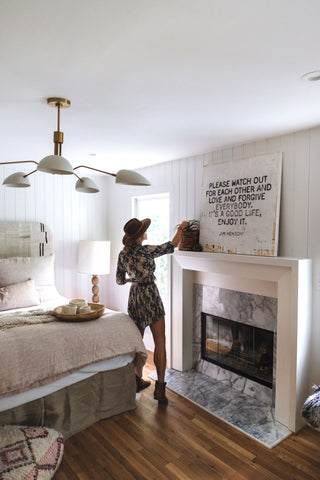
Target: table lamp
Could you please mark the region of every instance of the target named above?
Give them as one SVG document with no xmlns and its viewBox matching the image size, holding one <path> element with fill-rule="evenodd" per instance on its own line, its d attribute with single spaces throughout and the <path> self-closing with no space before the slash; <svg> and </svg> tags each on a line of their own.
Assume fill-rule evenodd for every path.
<svg viewBox="0 0 320 480">
<path fill-rule="evenodd" d="M 98 275 L 102 275 L 110 273 L 110 241 L 81 240 L 79 243 L 78 258 L 78 272 L 83 273 L 92 274 L 92 303 L 99 303 L 99 282 Z"/>
</svg>

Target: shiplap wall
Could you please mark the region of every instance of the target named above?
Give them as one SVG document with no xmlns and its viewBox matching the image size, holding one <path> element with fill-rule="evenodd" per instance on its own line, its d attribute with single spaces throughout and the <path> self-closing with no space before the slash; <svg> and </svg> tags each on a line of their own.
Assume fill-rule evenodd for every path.
<svg viewBox="0 0 320 480">
<path fill-rule="evenodd" d="M 113 177 L 95 177 L 95 181 L 100 185 L 101 191 L 95 195 L 80 194 L 74 191 L 75 178 L 48 175 L 40 172 L 30 176 L 32 186 L 27 189 L 11 189 L 0 187 L 0 219 L 41 221 L 51 227 L 54 233 L 56 253 L 56 280 L 59 291 L 67 297 L 82 297 L 90 300 L 90 278 L 77 273 L 76 259 L 79 239 L 111 240 L 111 274 L 100 278 L 100 301 L 113 308 L 126 311 L 128 291 L 126 286 L 122 287 L 115 284 L 115 272 L 117 257 L 122 245 L 123 225 L 132 215 L 132 197 L 145 194 L 169 192 L 171 201 L 170 209 L 171 215 L 170 223 L 172 235 L 174 226 L 184 219 L 199 218 L 202 177 L 202 169 L 204 165 L 249 157 L 261 154 L 283 151 L 283 171 L 281 201 L 280 222 L 279 255 L 313 259 L 313 324 L 312 367 L 310 375 L 310 383 L 320 383 L 320 350 L 318 346 L 320 339 L 320 219 L 319 211 L 320 195 L 319 181 L 320 177 L 320 127 L 287 135 L 220 149 L 213 152 L 192 157 L 168 162 L 139 170 L 152 182 L 152 187 L 130 187 L 115 184 Z M 6 166 L 0 168 L 0 183 L 8 175 L 18 169 Z"/>
<path fill-rule="evenodd" d="M 0 220 L 16 221 L 38 221 L 44 223 L 53 231 L 56 256 L 55 261 L 55 272 L 56 284 L 59 292 L 68 298 L 74 298 L 81 297 L 91 301 L 91 277 L 77 272 L 77 255 L 79 239 L 107 240 L 107 227 L 105 203 L 106 191 L 102 177 L 95 177 L 96 184 L 103 184 L 99 193 L 88 195 L 75 191 L 76 176 L 69 176 L 51 175 L 39 172 L 30 176 L 31 187 L 17 189 L 0 186 Z M 0 182 L 9 175 L 18 169 L 12 166 L 2 166 L 0 170 Z M 100 281 L 101 287 L 101 301 L 106 302 L 106 289 L 103 284 L 105 278 L 101 277 Z"/>
<path fill-rule="evenodd" d="M 283 152 L 283 164 L 279 244 L 279 256 L 306 258 L 313 258 L 313 322 L 312 369 L 310 373 L 310 383 L 320 383 L 320 350 L 318 346 L 320 338 L 320 216 L 318 212 L 320 200 L 320 127 L 282 136 L 221 149 L 205 154 L 164 163 L 139 170 L 151 181 L 152 186 L 136 190 L 132 187 L 120 188 L 111 183 L 108 192 L 108 229 L 112 246 L 112 264 L 111 273 L 108 279 L 108 302 L 115 309 L 126 310 L 128 287 L 117 286 L 114 279 L 117 255 L 122 246 L 123 225 L 132 215 L 132 197 L 136 195 L 169 192 L 171 203 L 171 213 L 170 228 L 173 235 L 174 226 L 185 219 L 200 218 L 201 205 L 202 169 L 204 165 L 251 157 L 268 153 Z"/>
</svg>

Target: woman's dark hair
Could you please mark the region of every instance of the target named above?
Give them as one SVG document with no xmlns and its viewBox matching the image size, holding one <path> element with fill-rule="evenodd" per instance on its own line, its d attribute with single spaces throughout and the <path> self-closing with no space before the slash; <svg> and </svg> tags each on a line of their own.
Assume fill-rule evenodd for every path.
<svg viewBox="0 0 320 480">
<path fill-rule="evenodd" d="M 123 249 L 124 252 L 127 253 L 131 252 L 134 248 L 135 247 L 140 244 L 137 243 L 139 242 L 134 242 L 134 243 L 127 245 L 124 246 Z"/>
</svg>

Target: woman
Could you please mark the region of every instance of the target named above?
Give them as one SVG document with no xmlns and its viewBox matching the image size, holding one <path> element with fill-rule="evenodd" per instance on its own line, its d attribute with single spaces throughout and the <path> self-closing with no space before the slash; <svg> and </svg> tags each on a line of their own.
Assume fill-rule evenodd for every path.
<svg viewBox="0 0 320 480">
<path fill-rule="evenodd" d="M 182 222 L 172 240 L 161 245 L 141 245 L 147 237 L 146 232 L 152 221 L 148 218 L 141 221 L 136 218 L 132 218 L 125 224 L 124 229 L 125 234 L 122 241 L 125 246 L 120 253 L 118 259 L 116 278 L 117 283 L 121 285 L 131 282 L 128 304 L 128 314 L 133 319 L 143 336 L 145 328 L 149 325 L 153 336 L 155 346 L 154 351 L 154 360 L 158 379 L 155 386 L 154 397 L 160 404 L 168 404 L 165 389 L 166 383 L 164 382 L 166 365 L 165 326 L 165 313 L 162 301 L 157 287 L 155 283 L 155 263 L 154 258 L 173 252 L 181 240 L 183 229 L 187 227 L 189 222 Z M 137 376 L 137 392 L 149 386 L 151 382 L 148 382 Z"/>
</svg>

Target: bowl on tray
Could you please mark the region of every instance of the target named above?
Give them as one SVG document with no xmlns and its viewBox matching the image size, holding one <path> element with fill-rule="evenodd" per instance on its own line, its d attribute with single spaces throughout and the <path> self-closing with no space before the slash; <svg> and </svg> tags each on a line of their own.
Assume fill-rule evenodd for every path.
<svg viewBox="0 0 320 480">
<path fill-rule="evenodd" d="M 85 313 L 79 309 L 79 313 L 66 313 L 67 309 L 66 307 L 70 306 L 70 302 L 69 305 L 63 305 L 55 308 L 52 313 L 54 316 L 61 320 L 68 321 L 86 321 L 96 319 L 103 315 L 105 310 L 105 306 L 101 304 L 89 303 L 85 306 L 90 307 L 90 310 Z M 76 312 L 77 308 L 75 305 L 73 312 Z M 81 306 L 84 308 L 84 305 Z"/>
</svg>

